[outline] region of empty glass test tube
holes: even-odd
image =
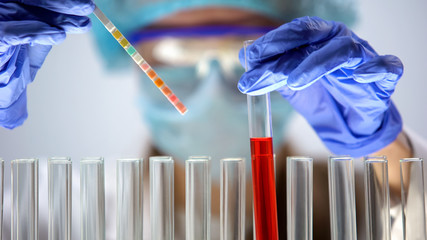
[[[2,238],[3,228],[3,214],[4,196],[4,161],[1,157],[0,159],[0,239]]]
[[[389,193],[388,170],[387,159],[383,156],[364,157],[364,164],[365,192],[366,226],[367,240],[390,240],[390,204]]]
[[[341,156],[343,157],[330,157],[328,163],[329,196],[331,224],[331,240],[338,240],[345,239],[348,240],[357,240],[356,218],[355,195],[354,175],[353,164],[353,159],[350,157]]]
[[[151,239],[162,240],[174,240],[174,162],[171,156],[157,156],[155,157],[150,157],[150,207],[151,215],[150,213],[151,227]]]
[[[245,211],[246,191],[245,158],[227,158],[225,159],[221,159],[220,164],[220,240],[245,240]]]
[[[94,158],[85,158],[80,161],[80,196],[81,204],[80,202],[81,210],[81,240],[105,240],[105,197],[104,174],[104,160],[100,157],[96,157]]]
[[[312,211],[313,202],[313,159],[308,157],[288,157],[287,160],[287,232],[288,240],[312,240]]]
[[[49,240],[71,240],[72,200],[72,163],[69,157],[55,157],[48,160],[48,204],[49,208],[48,237]]]
[[[34,240],[38,239],[38,159],[16,159],[11,162],[12,173],[11,178],[12,191],[11,198],[12,209],[11,216],[11,240],[19,240],[23,239],[28,240]]]
[[[270,97],[269,93],[256,96],[247,95],[250,143],[252,166],[252,174],[253,196],[256,240],[274,240],[278,239],[278,225],[277,214],[276,193],[274,163],[274,154],[273,149],[271,116]],[[245,70],[248,71],[247,52],[247,48],[254,42],[250,40],[244,42],[245,66]]]
[[[206,240],[210,239],[211,202],[211,185],[210,162],[210,156],[191,156],[185,163],[185,172],[186,176],[185,178],[186,186],[185,190],[186,194],[185,198],[186,200],[186,240],[197,240],[201,239]]]
[[[116,169],[117,173],[117,207],[116,240],[142,240],[143,236],[143,160],[139,158],[135,159],[118,159],[116,163],[117,165]]]
[[[423,160],[420,158],[406,158],[400,160],[401,180],[401,190],[402,202],[403,220],[404,238],[405,240],[426,239],[426,228],[425,205],[424,183],[423,164]]]

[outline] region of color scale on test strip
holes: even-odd
[[[147,75],[153,82],[157,87],[166,97],[173,106],[183,115],[187,112],[187,108],[185,106],[172,91],[166,84],[143,58],[140,54],[129,42],[122,34],[96,5],[94,12],[95,15],[126,51],[137,64]]]

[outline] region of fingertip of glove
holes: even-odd
[[[307,77],[303,77],[295,78],[290,75],[287,81],[287,83],[286,85],[292,90],[296,91],[304,89],[310,86],[316,82],[318,80],[316,79],[312,80],[312,79]]]
[[[247,94],[250,89],[251,85],[248,80],[246,73],[242,75],[237,85],[237,87],[241,93]]]
[[[83,16],[79,17],[77,17],[78,19],[73,18],[69,19],[65,22],[60,25],[60,27],[62,27],[66,33],[84,33],[90,30],[92,26],[92,23],[89,17]]]
[[[260,95],[258,92],[260,91],[260,87],[258,85],[260,84],[257,84],[259,79],[258,77],[251,76],[250,74],[246,73],[244,74],[243,74],[238,84],[238,88],[242,93],[252,95]]]
[[[2,123],[1,126],[7,129],[12,130],[15,128],[20,126],[23,125],[24,121],[28,118],[26,116],[24,119],[20,119],[18,122],[8,123]]]
[[[89,31],[91,29],[92,25],[91,19],[88,17],[84,17],[75,30],[78,30],[75,32],[79,33],[83,33]]]
[[[95,9],[95,5],[93,1],[89,1],[89,3],[84,5],[82,8],[82,14],[87,15],[91,14],[94,10]]]
[[[395,81],[399,80],[403,73],[403,64],[398,57],[391,55],[385,55],[381,56],[377,56],[371,59],[367,62],[361,65],[354,71],[353,75],[356,81],[363,83],[375,82],[383,80],[390,80]]]
[[[28,117],[28,113],[27,113],[26,109],[19,115],[17,116],[12,113],[11,112],[9,109],[0,109],[0,126],[11,130],[22,125]]]
[[[41,38],[36,40],[32,43],[30,44],[40,44],[44,45],[59,44],[63,42],[66,38],[66,32],[63,30],[57,32],[47,36],[45,38]]]
[[[242,85],[241,85],[240,81],[237,86],[238,89],[241,93],[246,94],[247,92],[246,88]]]
[[[82,16],[86,16],[90,14],[94,11],[95,7],[95,6],[94,2],[90,0],[85,3],[82,3],[82,4],[75,7],[76,8],[72,10],[72,14]]]
[[[252,43],[252,44],[246,47],[246,49],[245,48],[241,48],[241,49],[239,52],[239,60],[242,66],[245,67],[247,66],[244,64],[247,64],[248,69],[251,69],[254,65],[258,64],[257,63],[260,59],[260,53],[258,49],[259,47],[254,44],[256,43]],[[247,61],[247,63],[244,62]],[[245,53],[246,50],[246,54]]]

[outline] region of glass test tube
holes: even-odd
[[[288,157],[287,160],[287,232],[288,240],[312,240],[312,229],[313,183],[313,159],[308,157]]]
[[[118,159],[117,162],[117,207],[116,240],[142,240],[143,236],[143,160],[139,158],[140,159]]]
[[[151,239],[162,240],[174,240],[174,164],[172,157],[166,156],[158,156],[156,157],[150,157],[150,207],[151,215],[150,213],[151,225]]]
[[[387,159],[383,156],[378,157],[365,157],[364,161],[365,193],[366,224],[367,240],[390,240],[390,204],[389,193],[388,170]]]
[[[80,196],[81,204],[80,202],[81,210],[81,240],[105,240],[105,204],[104,169],[104,160],[100,156],[95,158],[85,158],[80,161]]]
[[[72,163],[69,157],[57,157],[48,159],[48,199],[49,211],[48,234],[48,240],[71,240],[72,200],[71,193],[72,195]]]
[[[343,239],[350,240],[357,240],[356,218],[355,195],[353,160],[351,157],[330,157],[328,163],[329,196],[331,223],[331,236],[332,240],[339,240]]]
[[[227,158],[225,159],[221,159],[220,164],[220,232],[221,240],[245,240],[245,209],[246,191],[245,158]]]
[[[256,96],[247,95],[249,126],[252,166],[252,176],[255,224],[256,240],[274,240],[278,239],[278,227],[276,197],[275,178],[273,149],[270,104],[270,96],[268,92],[267,94]],[[245,65],[245,70],[248,71],[246,48],[253,42],[251,41],[244,41]]]
[[[12,229],[11,230],[11,240],[18,240],[22,239],[29,240],[34,240],[38,239],[38,159],[16,159],[11,162],[12,173],[11,178],[12,191],[11,198],[12,209],[11,218]]]
[[[406,158],[400,160],[401,180],[402,207],[403,215],[404,239],[409,240],[421,239],[426,240],[426,229],[425,206],[424,184],[423,161],[421,158]]]
[[[1,157],[0,159],[0,239],[2,239],[3,227],[3,214],[4,196],[4,161]]]
[[[210,163],[210,156],[191,156],[185,163],[185,172],[186,176],[185,178],[186,186],[185,190],[186,194],[185,198],[186,200],[186,240],[209,240],[210,238],[211,203],[211,186]]]

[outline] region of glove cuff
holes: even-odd
[[[360,139],[351,144],[346,143],[345,140],[341,141],[323,140],[325,144],[334,154],[341,155],[349,155],[353,157],[360,157],[368,155],[378,151],[393,142],[397,138],[399,134],[402,130],[402,120],[400,115],[396,107],[392,101],[390,101],[390,107],[384,114],[383,122],[377,131],[373,134],[369,136],[358,137],[352,136]]]

